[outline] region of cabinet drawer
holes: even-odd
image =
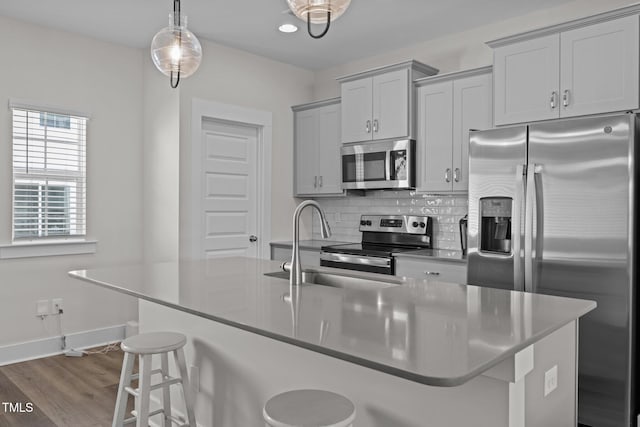
[[[401,256],[396,258],[396,275],[421,279],[428,278],[449,282],[466,284],[467,274],[466,263],[451,262],[428,259],[406,258]]]
[[[317,267],[320,266],[320,256],[319,251],[300,249],[300,260],[302,265],[313,266]],[[291,261],[292,249],[279,247],[271,247],[271,260],[284,261]]]

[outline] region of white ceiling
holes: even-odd
[[[188,16],[189,28],[199,37],[299,66],[311,69],[322,69],[422,41],[569,2],[571,0],[352,0],[351,6],[342,17],[332,23],[329,34],[317,41],[307,36],[305,24],[284,11],[288,9],[285,0],[182,0],[182,14]],[[0,14],[18,19],[135,47],[148,47],[154,34],[168,23],[168,16],[173,4],[171,0],[5,0],[0,3]],[[300,30],[292,34],[282,34],[276,28],[287,20],[299,24]]]

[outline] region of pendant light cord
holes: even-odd
[[[180,15],[181,11],[180,4],[180,0],[174,0],[173,6],[174,18],[174,27],[180,28],[181,21],[181,17]],[[177,88],[180,81],[180,77],[181,57],[178,61],[178,67],[176,75],[175,84],[174,81],[174,72],[175,71],[171,70],[170,75],[170,84],[173,89]],[[178,45],[181,50],[182,34],[181,29],[178,29]]]
[[[326,35],[329,30],[331,22],[331,12],[329,9],[327,12],[327,19],[326,26],[323,32],[319,34],[313,34],[311,30],[311,20],[310,18],[311,12],[307,13],[307,25],[308,33],[311,37],[315,39],[319,39]]]

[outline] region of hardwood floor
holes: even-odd
[[[88,427],[111,426],[123,355],[119,350],[103,354],[86,355],[80,358],[60,356],[56,356],[0,367],[0,402],[21,402],[23,410],[27,409],[25,405],[29,402],[33,403],[33,411],[20,413],[8,411],[8,405],[0,403],[0,427],[26,426],[31,427]],[[134,399],[129,398],[130,411]]]

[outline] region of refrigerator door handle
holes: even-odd
[[[522,243],[521,239],[522,235],[522,220],[523,198],[525,191],[526,165],[516,165],[516,185],[513,203],[513,210],[512,214],[513,220],[512,233],[513,248],[514,276],[514,289],[518,291],[525,291],[522,268],[522,257],[521,255]]]
[[[532,240],[533,226],[534,200],[535,199],[534,174],[535,164],[529,164],[527,170],[526,186],[525,215],[525,227],[524,234],[525,238],[524,247],[524,264],[525,272],[524,276],[525,280],[524,286],[524,290],[528,292],[533,292],[533,263],[532,258],[533,244]]]
[[[526,197],[525,232],[525,291],[530,292],[536,292],[537,284],[537,278],[535,272],[536,265],[534,264],[540,251],[539,246],[542,232],[541,227],[542,214],[541,209],[541,198],[540,189],[538,183],[542,166],[537,164],[530,164],[527,169]],[[534,222],[534,215],[536,220]]]

